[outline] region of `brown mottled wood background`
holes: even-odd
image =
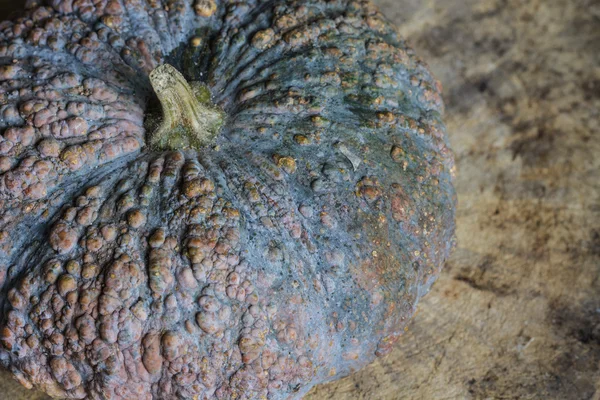
[[[315,388],[305,399],[311,400],[374,399],[521,399],[600,400],[600,0],[375,0],[431,67],[446,89],[447,123],[458,164],[458,248],[432,292],[421,302],[416,318],[391,355],[343,380]],[[22,389],[4,372],[0,376],[0,399],[43,399],[43,395]],[[22,6],[22,1],[0,0],[0,20]]]

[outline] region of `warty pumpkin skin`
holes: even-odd
[[[298,399],[315,384],[343,377],[390,351],[448,256],[453,244],[455,198],[452,186],[453,161],[441,117],[440,85],[371,3],[364,1],[287,0],[187,1],[53,0],[44,5],[31,4],[22,18],[0,24],[0,178],[2,303],[0,360],[24,386],[39,388],[54,397],[105,399]],[[187,82],[203,82],[227,117],[223,129],[209,142],[170,150],[148,145],[161,114],[148,77],[151,71],[167,62],[182,72]]]

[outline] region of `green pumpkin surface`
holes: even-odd
[[[298,399],[314,385],[348,375],[389,352],[442,267],[453,245],[455,197],[452,185],[453,161],[443,123],[440,85],[371,2],[338,0],[230,1],[49,0],[46,5],[31,5],[22,18],[0,23],[0,274],[1,278],[0,361],[25,386],[38,388],[57,398],[126,399]],[[205,143],[188,140],[178,128],[161,130],[161,141],[153,137],[162,115],[148,75],[167,62],[181,72],[202,104],[212,103],[226,117]]]

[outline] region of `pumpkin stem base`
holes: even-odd
[[[149,76],[151,84],[162,106],[163,119],[158,127],[150,136],[150,145],[154,148],[158,149],[179,150],[189,148],[197,150],[208,145],[213,142],[224,122],[225,118],[225,113],[210,102],[210,91],[206,86],[199,82],[188,83],[182,74],[169,64],[163,64],[152,71]]]

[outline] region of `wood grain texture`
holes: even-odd
[[[375,1],[396,24],[444,84],[448,126],[458,165],[458,249],[431,293],[425,298],[410,328],[391,355],[341,381],[315,388],[306,399],[600,399],[600,386],[600,158],[600,3],[596,0],[444,0],[379,0]],[[0,382],[1,397],[16,399],[40,399],[44,396],[22,389],[5,373]],[[3,17],[10,3],[0,0]]]

